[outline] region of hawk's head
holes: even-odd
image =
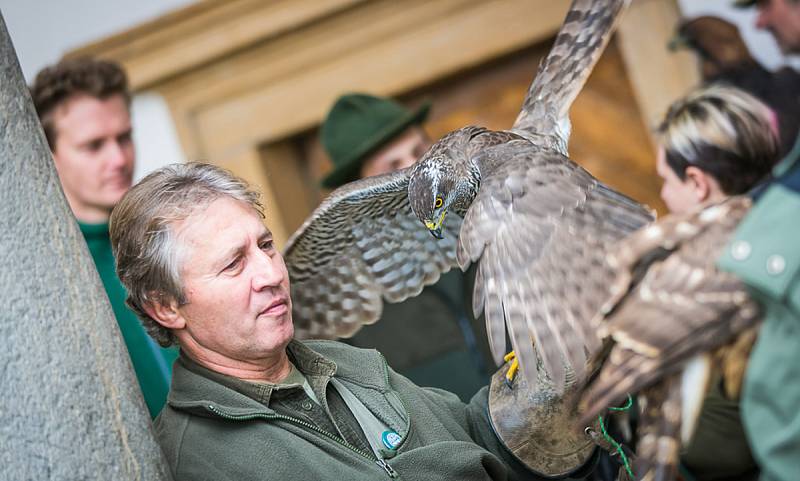
[[[413,167],[408,189],[410,205],[415,214],[436,238],[442,239],[442,227],[448,211],[452,210],[461,216],[465,214],[476,194],[479,186],[480,176],[478,169],[470,160],[469,149],[470,139],[487,130],[479,127],[467,127],[448,134],[433,145]]]

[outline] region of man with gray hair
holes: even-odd
[[[418,387],[389,368],[378,351],[360,349],[333,341],[293,341],[292,306],[287,268],[263,220],[263,210],[257,196],[244,181],[216,166],[191,163],[167,166],[151,174],[133,187],[116,207],[111,218],[111,236],[120,278],[129,291],[129,301],[153,337],[163,346],[175,343],[180,347],[167,404],[155,423],[156,432],[176,480],[327,479],[370,480],[382,477],[412,479],[538,479],[555,475],[578,475],[591,468],[594,448],[583,433],[573,432],[574,418],[552,416],[568,402],[563,396],[537,397],[519,408],[520,419],[536,419],[536,430],[548,433],[548,447],[565,440],[569,448],[556,454],[557,449],[540,450],[520,460],[500,441],[488,416],[488,388],[481,389],[467,405],[445,390]],[[516,428],[528,434],[533,426],[518,422]],[[492,383],[502,383],[502,375],[495,375]]]

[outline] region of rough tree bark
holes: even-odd
[[[0,15],[0,453],[0,480],[88,479],[161,480],[170,478],[162,455],[153,435],[150,419],[113,314],[84,241],[62,193],[54,166],[16,57],[5,23]]]

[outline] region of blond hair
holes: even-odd
[[[731,195],[744,193],[768,174],[771,168],[778,159],[779,144],[773,111],[753,96],[737,88],[716,84],[698,89],[672,104],[658,130],[668,164],[683,181],[687,167],[696,166],[716,179],[725,194]]]

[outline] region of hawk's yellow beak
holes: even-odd
[[[443,239],[442,230],[442,224],[446,214],[446,209],[443,209],[441,213],[437,222],[427,220],[424,222],[426,226],[434,237],[438,239]]]

